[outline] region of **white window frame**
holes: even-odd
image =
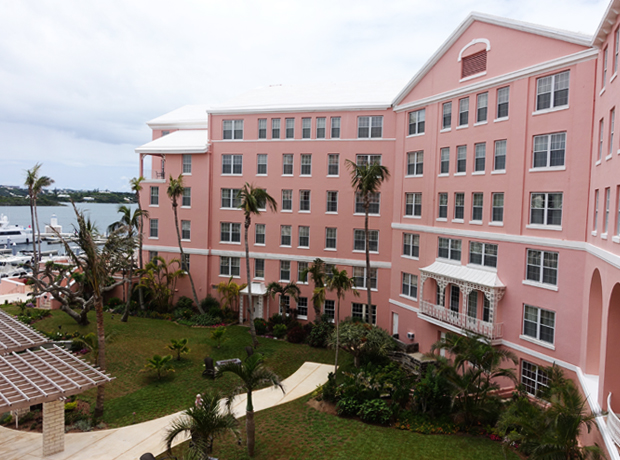
[[[423,171],[424,151],[416,151],[414,152],[407,152],[407,177],[414,177],[412,176],[423,177]]]
[[[291,279],[291,262],[287,260],[281,260],[280,263],[279,281],[282,282],[290,281]]]
[[[473,192],[472,195],[472,222],[482,222],[484,213],[484,194],[481,192]]]
[[[416,192],[414,193],[405,193],[405,216],[410,217],[421,217],[422,209],[422,192]]]
[[[268,172],[268,154],[257,154],[257,168],[256,175],[259,176],[267,176]]]
[[[240,258],[236,257],[220,256],[220,276],[238,278],[240,278]]]
[[[181,240],[184,241],[191,241],[191,221],[185,220],[181,220]]]
[[[461,145],[457,146],[457,150],[456,173],[458,174],[466,174],[467,158],[467,145]]]
[[[316,120],[316,139],[325,139],[326,137],[326,117],[317,117]]]
[[[156,207],[160,206],[159,205],[159,187],[157,186],[150,186],[150,199],[149,206]]]
[[[259,223],[255,223],[255,238],[254,245],[263,246],[266,244],[266,224]]]
[[[566,132],[558,132],[547,134],[534,136],[532,147],[533,152],[532,159],[532,169],[536,169],[547,168],[545,169],[559,168],[563,169],[565,167],[566,159]],[[543,158],[544,164],[536,165],[537,159]],[[552,158],[555,153],[556,158]],[[544,148],[539,148],[544,145]],[[601,133],[601,140],[603,136]]]
[[[241,223],[229,222],[220,222],[220,243],[237,244],[241,244]]]
[[[264,279],[265,277],[265,259],[254,259],[254,278],[257,279]]]
[[[376,305],[372,305],[369,310],[367,304],[359,303],[352,303],[352,317],[361,319],[366,322],[371,324],[376,325]]]
[[[505,119],[509,117],[509,104],[510,86],[505,86],[507,87],[498,88],[497,93],[496,116],[496,120],[501,120]],[[505,110],[505,114],[501,113]]]
[[[449,147],[445,147],[440,149],[440,175],[449,175],[450,169],[450,149]]]
[[[267,119],[265,118],[259,118],[258,121],[258,139],[267,139]]]
[[[311,210],[311,190],[300,190],[299,193],[299,212],[310,212]]]
[[[530,225],[561,228],[562,222],[563,192],[557,192],[547,193],[545,192],[532,192],[530,202],[530,216],[529,223]],[[550,195],[559,196],[560,198],[560,208],[549,208]],[[543,221],[541,222],[534,222],[533,216],[533,212],[540,209],[544,210],[542,215]],[[559,209],[559,223],[550,223],[551,217],[549,212],[558,212]],[[534,207],[534,201],[536,196],[542,196],[543,206]]]
[[[301,154],[300,169],[300,175],[302,176],[311,177],[312,173],[312,154]]]
[[[280,139],[281,137],[281,119],[279,118],[272,118],[271,121],[271,138],[274,139]]]
[[[326,213],[338,213],[338,191],[327,191],[326,194]]]
[[[243,172],[243,154],[226,154],[222,156],[222,175],[241,176]],[[226,170],[229,169],[229,171]]]
[[[493,192],[492,195],[491,223],[503,223],[504,209],[504,192]],[[496,201],[501,199],[501,204]]]
[[[339,139],[341,136],[341,117],[331,117],[330,120],[330,138],[333,139]]]
[[[297,318],[303,320],[307,320],[308,318],[308,298],[306,297],[298,297],[297,301]]]
[[[380,216],[381,200],[381,192],[379,192],[370,194],[369,216]],[[360,192],[356,192],[355,197],[355,214],[360,215],[365,214],[364,203]]]
[[[537,284],[555,286],[557,287],[558,283],[559,259],[559,252],[547,251],[532,249],[527,249],[526,256],[526,280]],[[535,263],[536,261],[533,257],[539,258],[539,263]],[[550,282],[553,278],[556,282]],[[536,271],[538,271],[538,275],[536,277]]]
[[[491,268],[497,268],[498,256],[498,245],[496,244],[474,241],[470,241],[469,254],[469,264],[483,266]],[[478,258],[479,256],[479,260],[475,260]]]
[[[452,111],[452,101],[449,101],[442,104],[442,130],[447,130],[451,129]]]
[[[383,124],[383,116],[358,116],[358,138],[382,138]],[[368,130],[368,132],[363,136],[364,130]]]
[[[459,114],[458,127],[464,127],[468,126],[469,120],[469,97],[459,99]]]
[[[241,200],[239,195],[240,193],[240,189],[236,189],[222,188],[221,191],[221,209],[240,209]],[[224,197],[227,193],[229,197]]]
[[[182,157],[182,174],[185,175],[191,175],[192,171],[192,155],[187,154],[183,154]]]
[[[309,139],[311,138],[312,128],[312,119],[309,117],[303,117],[302,120],[302,139]]]
[[[567,70],[559,73],[538,78],[536,86],[536,111],[544,111],[551,110],[569,105],[570,71]],[[549,94],[549,107],[541,107],[540,97],[545,94]],[[557,102],[556,99],[558,98],[557,93],[566,90],[566,103]],[[566,88],[562,88],[558,89],[557,87],[561,85],[564,86],[564,81],[566,81]],[[549,90],[545,92],[545,87],[541,88],[542,85],[548,86]],[[549,80],[550,84],[545,85]],[[566,75],[567,79],[563,79]]]
[[[416,135],[424,134],[425,130],[425,109],[420,109],[420,110],[409,112],[408,134],[409,136]]]
[[[327,176],[339,177],[339,154],[328,154],[328,169]]]
[[[290,225],[281,225],[280,240],[280,246],[283,247],[292,247],[292,226]],[[289,244],[285,243],[287,237],[288,239],[288,243]]]
[[[444,192],[440,192],[438,195],[438,219],[447,220],[448,212],[448,193]]]
[[[159,238],[158,229],[158,220],[160,219],[155,218],[151,218],[149,221],[149,238],[153,239],[157,239]]]
[[[191,187],[184,187],[183,189],[183,193],[181,199],[181,207],[186,208],[191,208]]]
[[[507,143],[507,139],[500,140],[496,140],[494,143],[494,163],[493,167],[496,172],[502,171],[506,171]],[[502,165],[497,163],[504,163]]]
[[[354,279],[354,289],[367,289],[366,280],[366,267],[355,266],[352,270],[352,276]],[[370,272],[370,285],[371,290],[377,290],[378,281],[378,269],[371,267]]]
[[[354,244],[353,249],[354,251],[365,252],[365,245],[366,247],[365,238],[365,233],[364,229],[354,229]],[[369,253],[378,253],[379,235],[379,231],[377,230],[369,229]]]
[[[335,227],[326,227],[325,238],[325,249],[328,249],[333,250],[337,249],[337,228]],[[333,239],[333,246],[331,245],[332,241]]]
[[[527,304],[524,304],[523,313],[522,336],[526,337],[553,345],[555,341],[555,336],[556,312],[550,310],[544,309]],[[551,335],[551,340],[548,339],[548,335]],[[548,324],[550,319],[552,324]],[[543,332],[546,330],[546,334]]]
[[[402,255],[408,257],[412,258],[417,259],[419,258],[420,236],[419,234],[407,233],[403,233],[403,251]]]
[[[305,277],[302,276],[304,271],[308,269],[308,262],[303,262],[299,261],[297,264],[297,282],[300,284],[308,284],[308,280],[309,278],[307,272]]]
[[[476,98],[477,102],[476,119],[476,124],[485,123],[488,121],[488,92],[477,94]]]
[[[442,237],[438,237],[438,258],[457,261],[461,262],[462,254],[462,240],[458,239],[448,238]]]
[[[309,248],[310,240],[310,227],[308,226],[299,226],[298,229],[298,248]]]
[[[281,210],[284,211],[291,211],[292,213],[293,205],[293,190],[291,189],[283,189],[282,192],[282,203]]]
[[[458,220],[462,221],[464,220],[465,200],[465,194],[462,192],[455,192],[454,220]],[[460,212],[461,216],[458,216],[459,212],[456,212],[460,210]]]
[[[483,173],[485,172],[486,164],[486,143],[484,142],[475,144],[474,172]]]
[[[524,360],[521,361],[521,383],[524,387],[527,393],[537,397],[541,390],[548,387],[548,376],[540,366],[534,364]]]
[[[243,125],[244,119],[238,120],[223,120],[222,124],[222,128],[223,132],[222,137],[223,140],[243,140]],[[227,137],[227,133],[229,133],[229,137]]]
[[[401,296],[403,296],[417,301],[418,287],[418,276],[408,273],[402,272]]]
[[[282,157],[282,176],[293,176],[294,172],[294,155],[292,154],[283,154]]]
[[[295,132],[295,118],[292,118],[288,117],[290,118],[285,118],[285,139],[294,139],[295,137],[294,130]]]

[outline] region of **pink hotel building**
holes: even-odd
[[[278,210],[253,217],[249,238],[253,289],[259,316],[269,317],[279,306],[264,295],[266,283],[298,281],[302,297],[290,302],[302,320],[313,321],[312,284],[302,282],[298,274],[318,257],[349,272],[365,290],[364,211],[352,190],[346,159],[359,163],[379,160],[392,174],[372,203],[370,223],[373,304],[367,309],[363,296],[345,298],[341,314],[369,320],[426,351],[445,331],[479,333],[520,356],[518,375],[531,393],[546,380],[539,367],[557,363],[581,386],[593,410],[620,410],[620,363],[613,350],[620,351],[620,146],[615,104],[620,102],[619,54],[620,0],[612,0],[594,37],[480,14],[471,14],[404,88],[387,85],[337,85],[303,88],[276,86],[255,90],[222,107],[186,106],[150,121],[154,140],[136,149],[141,158],[140,174],[146,177],[141,203],[151,214],[145,230],[145,256],[179,257],[171,205],[166,193],[168,179],[183,174],[185,192],[179,212],[184,248],[200,299],[215,293],[212,286],[231,277],[246,283],[243,238],[243,215],[235,195],[245,182],[264,188],[278,201]],[[620,443],[620,424],[614,414],[598,418],[600,435],[613,458],[619,458],[612,442]],[[329,293],[323,309],[326,314],[334,316],[335,294]],[[189,283],[185,280],[180,292],[189,295]]]

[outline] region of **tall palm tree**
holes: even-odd
[[[277,210],[277,203],[274,198],[269,195],[265,189],[259,188],[246,182],[239,194],[240,203],[239,207],[244,211],[245,220],[244,227],[245,230],[244,237],[246,257],[246,269],[248,288],[249,308],[250,330],[254,348],[258,346],[254,322],[254,308],[252,294],[252,286],[250,272],[248,234],[252,215],[260,215],[260,211],[267,206],[274,212]]]
[[[315,313],[315,321],[320,321],[321,307],[325,300],[325,264],[320,258],[316,258],[313,262],[311,266],[306,269],[302,272],[302,276],[305,280],[309,273],[313,281],[314,285],[312,300]]]
[[[272,282],[267,285],[266,290],[273,300],[276,294],[280,294],[279,303],[279,311],[282,311],[283,315],[287,313],[284,309],[283,296],[291,296],[297,301],[299,297],[300,291],[297,285],[293,282],[287,283],[285,286],[277,282]]]
[[[183,195],[184,188],[183,183],[183,177],[181,173],[175,180],[171,175],[170,179],[167,194],[171,200],[174,214],[175,225],[181,257],[182,264],[185,260],[185,255],[182,244],[177,211],[178,205],[178,201]],[[190,282],[195,303],[200,313],[205,314],[198,300],[192,276],[188,267],[187,272]]]
[[[253,390],[266,383],[279,388],[284,392],[284,389],[278,376],[264,366],[263,362],[264,358],[261,354],[256,353],[246,358],[243,363],[239,364],[231,362],[218,367],[215,377],[218,378],[227,373],[231,373],[237,375],[242,381],[242,387],[247,394],[246,419],[246,425],[248,452],[250,457],[254,457],[255,435],[254,410],[252,400],[252,394]]]
[[[365,244],[366,266],[367,307],[370,311],[372,307],[371,294],[371,275],[368,220],[369,222],[369,216],[370,202],[372,195],[378,193],[383,182],[390,178],[390,174],[387,168],[376,162],[371,162],[366,164],[358,165],[350,160],[347,160],[347,165],[350,170],[352,186],[356,193],[359,193],[362,199],[365,212]]]
[[[346,270],[339,271],[334,265],[331,272],[327,278],[327,288],[331,291],[336,290],[337,298],[337,309],[335,317],[336,332],[335,368],[334,373],[336,373],[338,365],[339,337],[339,329],[340,307],[341,300],[345,295],[347,291],[352,291],[355,296],[359,296],[358,291],[353,289],[355,286],[355,278],[349,277]]]
[[[137,178],[133,178],[130,180],[131,190],[135,193],[138,206],[138,208],[141,212],[139,219],[138,237],[139,247],[139,269],[144,269],[143,256],[143,218],[149,216],[143,213],[143,211],[140,200],[140,193],[142,190],[142,182],[146,179],[142,176]],[[138,287],[139,297],[139,303],[141,310],[145,310],[144,303],[144,297],[142,287]]]
[[[177,259],[167,260],[159,256],[153,258],[150,262],[146,264],[144,269],[138,270],[140,277],[140,283],[138,286],[146,289],[150,295],[151,303],[155,305],[156,310],[162,313],[170,311],[172,308],[173,295],[176,289],[176,283],[178,279],[184,276],[184,272],[181,267],[181,262]]]
[[[232,275],[227,282],[222,281],[218,284],[216,288],[218,292],[222,297],[221,305],[223,309],[227,307],[234,311],[237,310],[240,292],[248,285],[244,283],[240,285],[233,281]]]

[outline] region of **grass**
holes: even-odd
[[[342,460],[371,458],[397,460],[401,459],[432,460],[446,459],[455,460],[506,460],[516,460],[520,458],[510,450],[505,458],[501,443],[486,438],[461,435],[424,435],[387,427],[365,424],[355,419],[342,418],[317,411],[306,404],[310,396],[307,396],[286,404],[255,413],[256,431],[256,451],[255,460],[301,459],[326,460]],[[240,430],[244,438],[244,443],[239,447],[232,436],[215,441],[213,457],[234,460],[248,459],[245,443],[245,434],[244,419],[240,420]],[[180,459],[187,446],[187,442],[172,450]],[[165,454],[159,458],[166,458]]]
[[[209,355],[215,360],[246,357],[245,347],[251,344],[249,329],[241,326],[230,326],[227,332],[229,339],[218,349],[210,337],[211,328],[194,328],[163,320],[130,317],[128,323],[122,323],[119,316],[105,313],[105,334],[113,333],[106,346],[107,372],[115,378],[106,388],[106,395],[104,415],[101,421],[112,427],[124,426],[149,420],[186,409],[194,402],[196,394],[204,392],[212,388],[225,392],[233,391],[238,385],[235,375],[227,375],[215,381],[202,377],[203,359]],[[306,345],[297,345],[265,338],[259,338],[260,346],[257,351],[266,356],[266,365],[283,379],[291,375],[306,361],[330,364],[334,362],[334,351],[312,348]],[[181,361],[173,360],[174,372],[158,381],[152,372],[142,372],[147,359],[156,354],[173,354],[167,347],[171,339],[187,338],[191,353],[183,355]],[[79,326],[64,312],[57,310],[52,312],[52,316],[33,324],[36,329],[49,332],[61,331],[70,333],[76,331],[83,335],[96,330],[94,311],[89,313],[90,326]],[[95,389],[81,394],[80,398],[94,405]],[[340,360],[343,364],[350,366],[353,359],[342,353]],[[18,308],[2,307],[11,314],[17,314]]]

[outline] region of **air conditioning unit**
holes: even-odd
[[[408,331],[407,336],[408,339],[413,341],[415,337],[415,334],[413,332],[409,332]]]

